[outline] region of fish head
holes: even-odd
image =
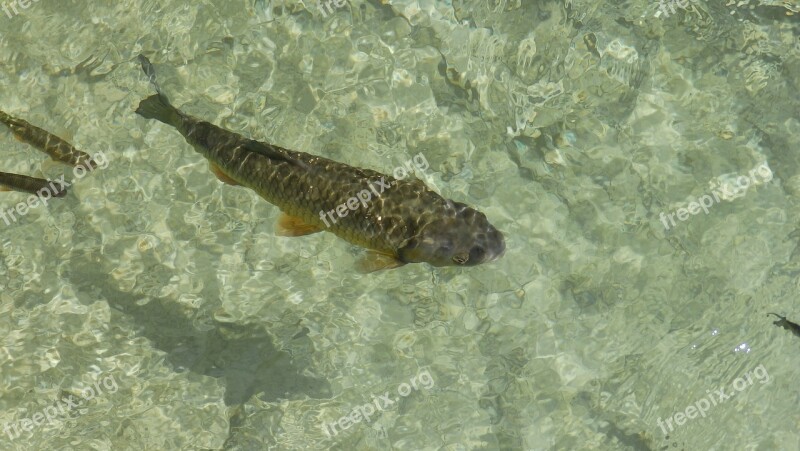
[[[444,212],[439,212],[431,219],[419,225],[414,236],[398,251],[399,257],[406,262],[425,262],[434,266],[472,266],[495,260],[503,254],[505,249],[504,237],[501,232],[491,225],[484,214],[464,204],[448,200]]]

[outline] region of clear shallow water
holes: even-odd
[[[0,15],[1,108],[61,135],[89,153],[104,152],[109,166],[75,183],[69,196],[3,227],[0,251],[0,403],[1,449],[799,449],[796,375],[800,338],[772,324],[771,311],[800,322],[795,296],[798,270],[797,242],[800,43],[797,17],[778,2],[743,5],[697,2],[661,11],[657,3],[603,4],[592,2],[358,2],[321,10],[316,3],[238,1],[81,3],[40,0],[16,16]],[[135,60],[143,52],[156,64],[162,86],[177,105],[197,116],[254,138],[387,172],[421,151],[431,164],[424,180],[445,196],[476,206],[506,235],[508,250],[500,261],[466,270],[415,265],[363,277],[352,269],[360,251],[329,234],[290,239],[273,235],[278,210],[247,190],[222,185],[176,132],[132,113],[150,89]],[[3,131],[3,171],[55,177],[67,171]],[[757,168],[746,191],[728,197],[737,178]],[[714,200],[707,212],[687,213],[706,194]],[[5,193],[0,208],[10,209],[26,196]],[[92,56],[103,58],[98,67],[78,65]]]

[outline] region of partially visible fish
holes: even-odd
[[[786,317],[773,313],[768,313],[768,315],[773,315],[780,319],[773,322],[773,324],[789,331],[796,336],[800,338],[800,325],[790,321]]]
[[[44,191],[48,191],[51,197],[64,197],[67,193],[67,189],[59,182],[12,173],[0,172],[0,191],[15,191],[24,192],[41,196]]]
[[[146,57],[139,55],[143,69],[158,93],[140,102],[136,113],[148,119],[155,119],[176,128],[197,151],[208,159],[213,170],[222,181],[251,188],[269,202],[279,207],[283,213],[278,229],[280,236],[299,236],[327,230],[352,243],[372,250],[358,266],[364,272],[396,267],[413,262],[426,262],[435,266],[471,266],[495,260],[504,253],[505,245],[503,235],[489,223],[485,215],[467,205],[443,198],[416,179],[397,179],[371,170],[358,168],[307,153],[293,151],[253,140],[188,115],[173,107],[155,82],[155,71]],[[368,193],[368,187],[376,196],[356,209],[351,204],[357,193]]]
[[[35,147],[49,155],[52,159],[72,166],[82,165],[88,169],[95,167],[94,163],[89,155],[77,149],[72,145],[59,137],[31,124],[24,120],[12,116],[0,110],[0,123],[7,125],[14,135],[19,141],[27,143]]]

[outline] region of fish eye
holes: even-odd
[[[462,265],[466,263],[469,259],[469,255],[465,253],[460,253],[453,256],[452,259],[456,264]]]

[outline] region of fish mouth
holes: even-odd
[[[470,252],[462,254],[459,259],[453,259],[458,264],[466,266],[472,266],[490,262],[498,259],[504,255],[506,247],[503,234],[489,224],[485,232],[474,234],[469,241],[472,245]]]

